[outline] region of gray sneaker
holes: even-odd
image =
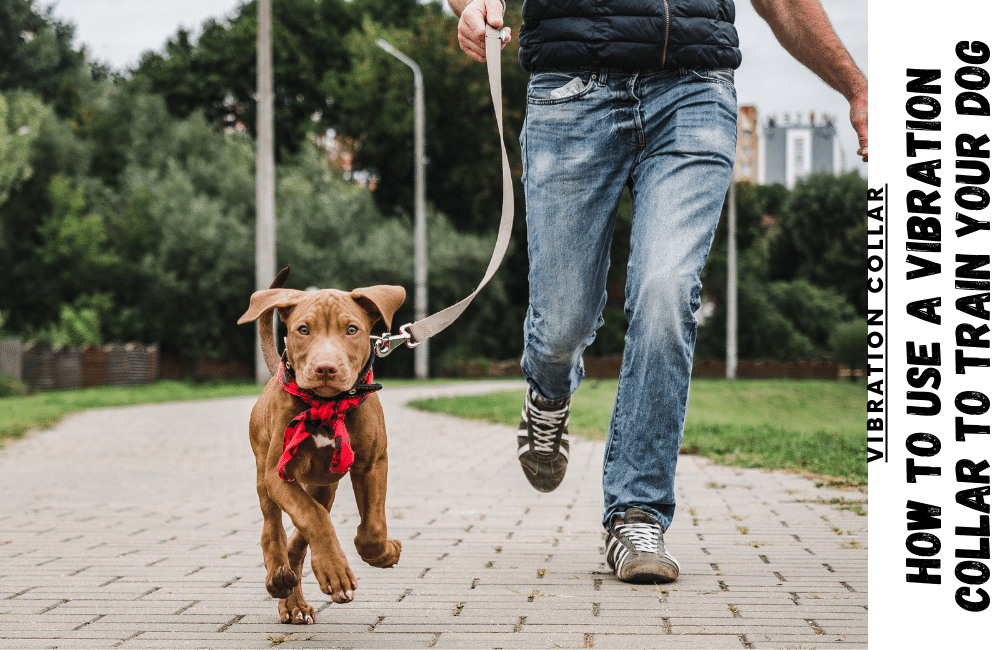
[[[542,492],[549,492],[558,487],[565,475],[569,454],[569,442],[565,437],[569,418],[570,398],[551,406],[544,403],[540,397],[529,388],[526,394],[519,427],[517,440],[518,448],[517,454],[524,473],[532,487]]]
[[[663,538],[663,529],[650,514],[639,508],[631,508],[626,511],[624,521],[613,526],[606,539],[606,562],[620,580],[633,583],[650,583],[657,584],[671,582],[677,579],[679,572],[679,564],[665,549]]]

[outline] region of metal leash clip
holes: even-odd
[[[392,335],[387,332],[379,336],[370,336],[375,342],[375,352],[378,357],[383,358],[387,356],[400,345],[405,343],[408,348],[415,348],[420,342],[414,342],[412,335],[409,331],[410,323],[400,327],[400,334]]]

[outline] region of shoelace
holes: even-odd
[[[631,542],[635,548],[637,552],[642,552],[657,553],[659,549],[659,529],[657,525],[646,523],[637,523],[635,524],[620,524],[615,528],[620,534]]]
[[[556,436],[560,428],[561,423],[568,411],[569,405],[553,411],[539,409],[529,398],[527,402],[533,425],[532,430],[535,450],[544,453],[552,453]]]

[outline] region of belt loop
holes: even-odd
[[[599,71],[599,75],[598,84],[601,86],[606,86],[609,74],[608,68],[601,68]]]

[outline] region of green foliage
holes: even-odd
[[[12,190],[32,175],[31,158],[32,144],[38,136],[38,130],[43,117],[49,109],[42,104],[35,96],[23,91],[13,91],[7,94],[0,93],[0,206],[6,201]]]
[[[74,27],[54,18],[52,7],[40,9],[33,0],[0,0],[0,91],[20,89],[35,93],[64,117],[73,116],[79,104],[79,93],[89,80],[83,53],[72,48]]]
[[[184,118],[197,111],[217,127],[244,128],[252,135],[256,134],[256,73],[257,2],[248,2],[237,7],[235,15],[220,21],[213,18],[204,24],[197,42],[192,42],[190,33],[182,29],[168,42],[165,53],[147,52],[134,72],[135,77],[149,82],[153,91],[164,96],[173,115]],[[272,46],[276,148],[280,161],[295,154],[305,141],[305,135],[335,126],[333,119],[338,109],[336,100],[324,91],[321,81],[326,71],[350,68],[346,35],[358,25],[357,11],[343,0],[281,0],[272,3]]]
[[[128,79],[102,64],[85,65],[83,53],[72,49],[72,28],[27,0],[0,0],[0,255],[9,265],[0,278],[0,307],[10,333],[51,339],[158,342],[165,354],[178,354],[192,364],[200,356],[250,360],[255,345],[253,328],[235,325],[254,287],[256,64],[256,2],[242,4],[224,19],[207,21],[197,38],[181,29],[162,52],[149,52]],[[408,68],[375,45],[379,37],[392,43],[422,66],[426,97],[430,312],[462,299],[476,287],[492,250],[500,209],[499,147],[485,70],[457,47],[456,20],[437,3],[401,0],[279,0],[273,6],[277,167],[277,249],[279,265],[292,264],[291,285],[350,288],[378,283],[402,284],[411,296],[394,319],[396,325],[413,320],[413,74]],[[738,186],[741,348],[746,356],[799,357],[823,352],[834,326],[845,320],[844,290],[855,310],[862,309],[863,193],[856,177],[803,180],[792,193],[780,187]],[[526,224],[517,218],[512,243],[499,273],[462,318],[432,344],[435,367],[460,357],[513,358],[521,353],[521,325],[527,303]],[[624,192],[615,226],[605,319],[590,354],[620,353],[625,331],[623,300],[631,224],[631,200]],[[723,340],[726,224],[723,220],[703,275],[703,296],[717,308],[700,336],[698,355],[718,354]],[[516,177],[520,173],[516,142],[524,116],[526,73],[518,66],[516,42],[503,52],[504,136]],[[353,153],[352,171],[378,181],[374,192],[347,183],[314,146],[311,136],[332,129]],[[382,364],[382,373],[405,374],[413,356],[402,352]],[[521,11],[510,2],[506,22],[517,33]],[[523,215],[522,185],[515,182],[515,212]],[[778,227],[765,227],[763,214],[777,218]]]
[[[322,81],[328,95],[338,98],[335,129],[356,142],[355,167],[373,172],[380,179],[374,196],[383,212],[411,211],[413,203],[413,110],[414,82],[412,70],[377,46],[377,39],[384,39],[419,64],[424,79],[428,200],[447,215],[460,229],[484,232],[495,230],[500,210],[500,150],[485,68],[464,54],[458,47],[455,18],[443,14],[438,4],[423,7],[419,20],[404,28],[395,28],[370,18],[346,39],[352,58],[349,66],[329,70]],[[513,176],[520,176],[516,144],[524,114],[527,74],[518,65],[513,45],[502,52],[501,73],[504,90],[504,137],[510,152]],[[505,21],[516,32],[520,22],[519,13],[509,8]]]
[[[851,380],[855,381],[854,370],[858,368],[864,368],[867,360],[867,322],[863,319],[856,319],[837,326],[830,335],[829,344],[835,359],[840,363],[847,366],[851,369]]]
[[[791,360],[825,355],[832,331],[858,314],[858,307],[851,287],[864,288],[846,277],[847,272],[856,273],[862,283],[863,243],[855,241],[863,229],[865,186],[856,172],[841,176],[818,174],[800,181],[791,192],[780,186],[756,186],[741,182],[737,188],[737,294],[738,308],[737,345],[739,358]],[[703,300],[714,302],[714,311],[699,332],[696,353],[701,358],[725,358],[727,223],[725,208],[703,275]],[[766,228],[763,221],[764,214],[777,218],[777,226]]]
[[[100,329],[102,312],[106,313],[113,307],[108,294],[80,298],[73,304],[61,304],[59,321],[35,333],[31,338],[53,349],[66,345],[81,347],[90,344],[99,345],[103,343]]]
[[[0,399],[11,397],[21,397],[29,395],[31,392],[29,386],[23,382],[17,380],[12,377],[5,375],[0,375]]]
[[[864,313],[867,298],[864,288],[866,194],[867,182],[855,171],[837,176],[829,173],[817,173],[799,180],[782,205],[779,231],[771,242],[771,278],[782,279],[803,278],[819,286],[837,288],[846,295],[858,314]]]

